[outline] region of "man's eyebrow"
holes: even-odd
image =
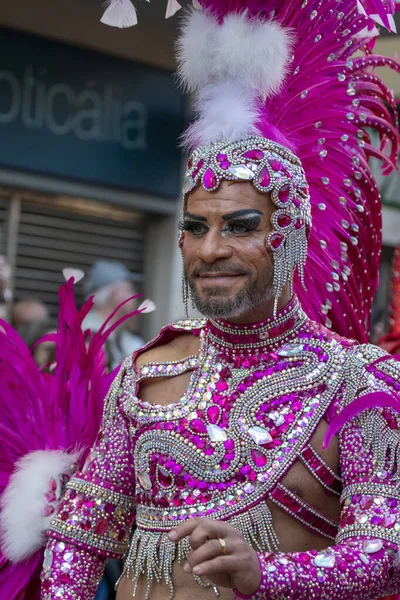
[[[184,214],[184,218],[187,218],[199,221],[206,222],[207,222],[207,218],[203,216],[196,215],[192,213],[188,212],[185,212]]]
[[[258,215],[263,216],[263,212],[256,209],[244,209],[229,213],[228,213],[222,216],[223,221],[228,221],[232,220],[236,218],[244,217],[252,215]]]

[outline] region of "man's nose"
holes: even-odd
[[[212,263],[218,259],[231,257],[232,251],[226,239],[222,236],[220,231],[215,230],[210,230],[202,239],[197,253],[199,258],[206,263]]]

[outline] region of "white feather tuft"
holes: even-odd
[[[199,117],[188,129],[182,137],[184,147],[190,151],[197,145],[208,145],[215,142],[224,141],[228,142],[243,139],[251,135],[260,135],[255,124],[258,120],[258,111],[254,94],[251,90],[244,88],[237,82],[227,82],[219,84],[209,84],[200,92],[197,100]]]
[[[154,302],[152,300],[148,299],[146,300],[144,300],[139,307],[138,310],[141,310],[143,314],[148,313],[154,312],[156,310],[156,306]]]
[[[239,80],[241,84],[257,91],[263,99],[278,92],[286,76],[291,57],[291,52],[294,40],[291,30],[283,27],[276,22],[272,21],[264,22],[256,20],[249,20],[245,13],[240,14],[229,14],[225,19],[223,25],[218,28],[215,51],[216,57],[213,67],[213,75],[216,80],[229,79]]]
[[[79,457],[79,453],[70,454],[60,451],[35,451],[21,458],[16,464],[16,470],[12,475],[1,499],[0,527],[1,539],[1,549],[5,557],[12,562],[19,562],[35,553],[43,544],[45,540],[45,533],[56,510],[61,494],[62,479],[64,475],[70,476],[72,467]]]
[[[176,49],[178,69],[178,76],[183,87],[188,91],[195,91],[204,87],[210,80],[212,66],[215,59],[214,53],[215,43],[215,36],[217,31],[218,25],[214,18],[198,10],[194,10],[188,14],[182,26],[181,33],[177,41]]]
[[[135,8],[130,0],[107,0],[106,3],[107,8],[104,13],[101,19],[102,23],[112,27],[122,28],[126,28],[134,26],[137,24],[137,17]]]
[[[194,9],[184,22],[177,46],[178,62],[178,73],[183,86],[190,91],[199,91],[208,83],[233,80],[240,81],[241,85],[256,91],[263,99],[278,92],[287,74],[294,38],[291,30],[283,27],[274,21],[249,20],[245,13],[228,15],[221,26],[212,15]]]
[[[82,280],[85,275],[84,271],[80,270],[81,269],[69,268],[64,268],[62,272],[65,279],[67,282],[70,278],[74,278],[74,282],[75,284]]]

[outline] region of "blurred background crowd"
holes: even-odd
[[[84,324],[94,332],[121,302],[138,293],[155,300],[157,311],[148,316],[130,319],[111,336],[106,349],[110,369],[157,333],[162,325],[184,315],[180,294],[181,268],[176,226],[180,215],[180,190],[184,160],[176,143],[190,115],[190,108],[179,91],[172,73],[174,68],[173,45],[179,15],[164,21],[164,2],[142,3],[139,7],[139,26],[128,30],[116,30],[100,25],[101,0],[21,0],[17,2],[0,2],[0,315],[15,327],[31,349],[38,365],[46,369],[54,362],[54,349],[49,342],[35,346],[38,340],[56,327],[58,288],[63,281],[62,270],[66,267],[80,268],[87,274],[76,287],[78,305],[94,294],[95,309]],[[377,165],[376,174],[383,198],[383,248],[379,287],[374,306],[371,340],[377,342],[388,329],[393,254],[400,241],[400,178],[398,172],[384,180]],[[400,48],[400,36],[384,33],[378,43],[377,52],[392,57]],[[112,583],[118,575],[119,565],[111,562],[97,600],[112,598]],[[400,78],[387,71],[382,76],[400,99]],[[135,299],[125,305],[120,315],[135,309]]]

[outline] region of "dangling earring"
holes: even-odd
[[[185,316],[186,319],[189,319],[188,306],[189,296],[190,296],[189,292],[189,288],[188,284],[183,267],[182,278],[182,297],[184,306]]]
[[[183,244],[184,232],[180,231],[178,238],[178,244],[181,252],[182,262],[182,281],[181,286],[183,305],[184,303],[185,318],[189,320],[188,307],[188,303],[190,294],[189,291],[189,287],[185,272],[185,267],[184,263],[183,250],[182,251]]]

